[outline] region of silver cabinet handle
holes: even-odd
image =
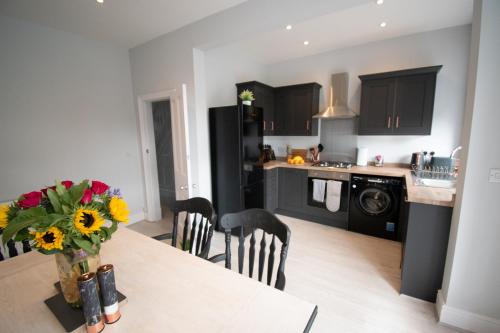
[[[387,128],[389,128],[387,129],[391,128],[391,122],[392,124],[391,120],[391,116],[388,116]]]
[[[188,186],[180,186],[180,190],[187,190],[188,188]]]
[[[264,119],[263,124],[263,129],[265,132],[266,128],[266,122]]]
[[[396,118],[396,128],[399,128],[399,115],[397,115]]]
[[[271,131],[274,131],[274,121],[271,121]]]
[[[306,122],[306,130],[309,131],[310,126],[310,122],[308,119]]]

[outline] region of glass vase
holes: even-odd
[[[55,254],[56,263],[61,286],[61,290],[66,301],[71,307],[76,308],[81,307],[81,303],[77,280],[80,275],[90,272],[96,272],[98,267],[100,266],[100,258],[99,254],[90,254],[82,250],[71,250]]]

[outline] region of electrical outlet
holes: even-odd
[[[500,169],[490,169],[489,178],[489,182],[500,182]]]

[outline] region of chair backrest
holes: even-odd
[[[266,257],[266,233],[272,235],[267,263],[267,285],[271,284],[276,249],[275,238],[277,237],[282,243],[280,255],[280,259],[276,275],[275,289],[284,290],[286,280],[284,272],[291,232],[287,225],[280,221],[276,216],[264,209],[250,209],[237,213],[227,214],[222,217],[220,224],[225,233],[226,253],[225,267],[231,270],[231,229],[240,228],[239,242],[238,247],[238,270],[241,275],[243,271],[245,252],[245,235],[250,235],[249,260],[249,276],[253,277],[254,264],[256,251],[255,247],[256,241],[256,229],[263,229],[260,245],[258,263],[258,278],[261,282],[262,280]]]
[[[176,247],[177,243],[177,238],[179,219],[180,213],[185,213],[182,235],[182,240],[181,244],[182,250],[187,251],[205,259],[207,258],[210,249],[211,239],[213,235],[213,230],[216,219],[213,207],[209,200],[199,197],[189,199],[180,201],[175,201],[171,208],[174,214],[174,218],[172,236],[172,246]]]
[[[14,242],[13,240],[9,240],[5,246],[5,247],[1,244],[1,240],[0,243],[0,261],[2,261],[8,258],[13,257],[14,257],[20,254],[29,252],[31,251],[31,247],[29,241],[26,240],[21,242]],[[0,230],[0,239],[3,232],[3,230]]]

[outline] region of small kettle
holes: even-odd
[[[410,164],[412,169],[421,170],[423,169],[424,165],[424,156],[422,152],[416,152],[414,153],[413,153],[411,158],[411,162]]]

